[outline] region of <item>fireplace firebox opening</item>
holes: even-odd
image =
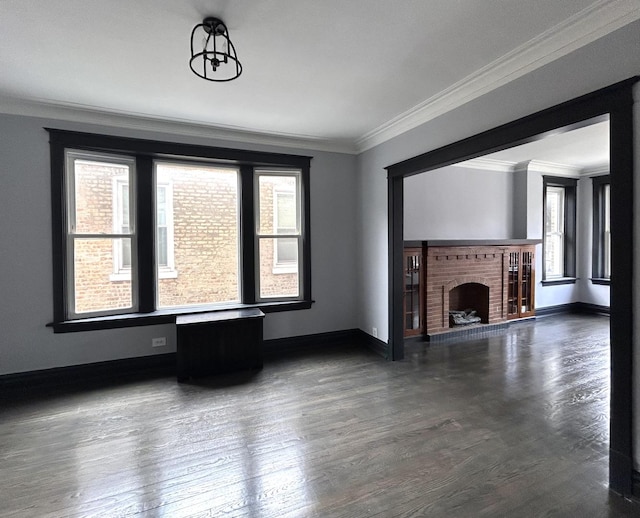
[[[481,323],[489,323],[489,287],[479,283],[472,282],[462,284],[450,290],[449,295],[449,311],[459,311],[468,313],[473,312],[471,316],[475,316],[479,317]],[[455,327],[454,319],[450,319],[450,327]]]

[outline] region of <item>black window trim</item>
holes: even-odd
[[[310,308],[313,302],[311,295],[310,191],[310,156],[275,153],[160,141],[71,131],[44,127],[49,134],[51,169],[52,241],[53,292],[53,321],[47,324],[55,333],[174,323],[177,315],[240,308],[257,307],[266,313]],[[199,306],[191,308],[173,308],[157,310],[155,306],[155,270],[152,266],[155,260],[153,234],[154,209],[152,168],[154,159],[167,159],[202,162],[238,167],[240,176],[240,220],[241,248],[242,302],[238,304]],[[66,317],[67,302],[65,248],[66,233],[65,208],[65,152],[69,149],[91,152],[116,153],[134,157],[136,161],[137,200],[136,207],[138,250],[138,312],[69,320]],[[254,212],[253,169],[261,167],[280,167],[300,170],[302,219],[302,268],[301,297],[294,300],[287,298],[277,301],[257,302],[256,295],[254,224]]]
[[[593,213],[593,231],[592,254],[592,276],[591,280],[592,284],[603,285],[610,285],[610,278],[604,277],[604,246],[603,239],[604,213],[602,209],[603,205],[604,185],[610,185],[610,174],[606,174],[592,177],[593,199],[593,203],[592,207]]]
[[[564,275],[560,278],[546,279],[546,268],[543,266],[543,273],[542,286],[549,286],[567,284],[573,284],[577,281],[576,274],[576,218],[577,196],[577,183],[578,179],[573,178],[543,175],[543,248],[542,252],[543,264],[546,259],[545,240],[546,234],[546,219],[547,187],[563,187],[565,191],[564,218],[564,262],[563,271]]]

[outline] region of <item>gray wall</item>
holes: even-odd
[[[542,239],[543,195],[543,174],[554,174],[547,168],[544,173],[537,170],[529,162],[517,165],[513,172],[493,171],[456,166],[451,166],[404,179],[405,198],[404,203],[404,240],[454,239]],[[583,176],[578,182],[577,203],[577,283],[555,286],[542,286],[543,263],[542,245],[536,246],[536,307],[541,308],[577,302],[609,306],[609,286],[591,284],[592,246],[592,179]]]
[[[429,173],[410,177],[404,180],[404,236],[405,240],[446,239],[508,239],[513,237],[513,173],[507,172],[482,170],[456,166],[449,166]]]
[[[639,46],[640,22],[634,22],[574,52],[532,72],[504,86],[361,154],[358,158],[358,223],[360,263],[358,316],[360,328],[369,333],[375,326],[381,340],[388,340],[388,292],[386,166],[457,141],[628,78],[640,73],[640,57]],[[640,171],[640,110],[636,102],[635,110],[636,170]],[[634,259],[636,271],[640,271],[640,235],[638,231],[640,220],[640,210],[636,210]],[[635,383],[635,409],[640,401],[640,387]],[[637,334],[634,340],[637,359],[640,363],[640,350]],[[635,294],[640,293],[640,276],[635,277]],[[640,205],[640,182],[636,182],[636,199]],[[636,433],[636,447],[635,451],[640,451],[640,433]]]
[[[50,169],[48,135],[42,127],[48,127],[199,144],[313,155],[311,175],[312,296],[316,302],[310,310],[268,314],[265,320],[265,338],[277,338],[356,328],[356,285],[357,265],[355,260],[356,212],[354,201],[356,188],[355,159],[352,155],[231,143],[157,133],[86,125],[75,123],[5,115],[0,117],[0,174],[4,182],[0,192],[2,251],[0,258],[0,330],[0,374],[12,373],[175,351],[175,331],[172,325],[58,334],[44,326],[52,320],[51,212]],[[168,347],[151,349],[151,337],[168,336]]]

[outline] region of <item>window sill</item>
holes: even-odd
[[[197,308],[187,308],[159,310],[147,313],[132,313],[48,323],[47,327],[53,328],[53,333],[62,333],[87,331],[166,324],[173,324],[178,315],[192,314],[233,309],[258,308],[265,313],[310,309],[314,301],[297,301],[271,302],[252,304],[237,304],[222,306],[201,306]]]
[[[577,278],[573,277],[563,277],[559,278],[556,278],[552,279],[544,280],[541,282],[543,286],[566,285],[567,284],[575,284],[577,280]]]
[[[611,279],[609,278],[592,278],[590,279],[593,285],[605,285],[609,286],[611,281]]]
[[[158,279],[174,279],[178,277],[178,271],[173,269],[163,268],[158,271]],[[118,273],[112,273],[109,277],[109,281],[114,282],[131,281],[131,272],[120,272]]]
[[[276,275],[285,274],[297,274],[298,272],[298,266],[296,265],[292,266],[286,265],[275,265],[272,270],[272,274]]]

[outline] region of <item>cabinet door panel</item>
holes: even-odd
[[[516,249],[512,249],[509,253],[508,283],[507,316],[510,319],[527,317],[535,315],[534,303],[535,299],[535,255],[532,247],[524,247]]]
[[[411,336],[421,334],[423,329],[423,258],[421,249],[405,249],[404,254],[404,284],[403,288],[404,292],[404,331],[405,336]]]

